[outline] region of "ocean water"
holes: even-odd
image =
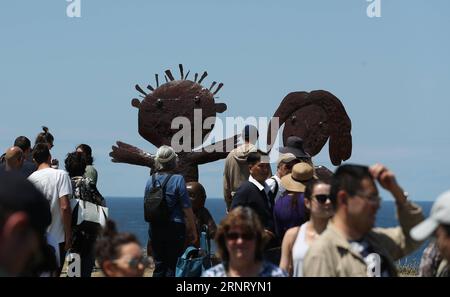
[[[109,212],[110,218],[116,222],[119,231],[124,232],[130,232],[135,234],[138,238],[142,246],[146,247],[148,237],[147,233],[148,225],[144,220],[143,209],[143,198],[127,197],[106,198],[107,204],[109,208]],[[394,201],[383,201],[377,215],[376,227],[394,227],[398,225],[395,210],[395,205]],[[206,201],[206,206],[212,215],[217,225],[224,218],[226,205],[223,199],[208,198]],[[400,263],[417,266],[419,264],[421,255],[426,245],[425,243],[421,248],[412,254],[400,260]],[[433,202],[425,201],[414,201],[421,206],[426,217],[428,216]]]

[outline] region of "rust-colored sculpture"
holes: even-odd
[[[172,120],[177,117],[182,116],[194,124],[194,109],[202,109],[202,115],[201,124],[208,116],[215,120],[216,113],[222,113],[228,107],[223,103],[215,103],[214,97],[224,84],[218,84],[216,90],[212,91],[216,84],[214,81],[209,89],[202,87],[201,83],[207,75],[205,71],[199,80],[196,72],[193,81],[187,79],[189,72],[184,76],[183,67],[179,64],[181,79],[176,81],[170,70],[166,70],[164,75],[166,82],[159,87],[159,79],[156,73],[156,90],[148,84],[147,89],[151,92],[147,93],[138,85],[134,86],[142,95],[143,101],[134,98],[130,104],[139,109],[138,124],[139,135],[157,147],[164,145],[171,145],[172,138],[180,129],[171,129]],[[279,125],[285,124],[283,135],[283,143],[291,135],[300,136],[304,141],[304,148],[312,156],[317,155],[330,138],[329,151],[330,159],[334,165],[338,165],[344,160],[350,158],[352,149],[351,128],[351,122],[340,100],[327,91],[319,90],[310,92],[296,92],[288,94],[283,100],[273,116],[279,118]],[[187,182],[198,181],[198,165],[204,164],[225,158],[228,153],[225,147],[231,142],[233,149],[236,145],[238,134],[228,139],[220,141],[198,151],[179,152],[179,165],[174,173],[182,174]],[[113,162],[134,164],[153,168],[153,155],[131,145],[118,141],[117,146],[113,146],[110,154]],[[202,129],[201,141],[212,131],[214,124],[208,129]],[[271,130],[269,125],[267,141],[269,152],[272,147]],[[192,149],[202,144],[195,143],[192,136],[190,147]],[[211,150],[211,146],[223,148],[221,152]],[[191,135],[194,135],[194,125],[191,124]]]
[[[304,142],[304,149],[312,156],[317,156],[329,138],[329,154],[331,162],[337,166],[342,162],[350,158],[352,149],[351,122],[340,100],[328,91],[320,90],[309,92],[297,92],[289,93],[283,100],[273,116],[279,118],[279,125],[285,124],[283,132],[283,142],[286,142],[287,138],[294,135],[302,138]],[[269,151],[272,147],[270,123],[269,125],[268,134],[268,145]]]
[[[187,79],[189,72],[184,76],[183,66],[179,64],[181,80],[175,80],[170,70],[166,70],[164,75],[166,82],[159,87],[159,77],[156,73],[156,89],[148,84],[147,89],[151,92],[147,93],[138,85],[135,86],[144,99],[142,102],[135,98],[130,104],[139,109],[138,122],[139,135],[157,147],[164,145],[171,145],[171,139],[180,129],[171,129],[172,119],[181,116],[187,118],[190,122],[194,123],[194,109],[202,109],[202,115],[201,124],[208,117],[215,119],[216,112],[221,113],[226,110],[226,103],[215,103],[214,97],[224,84],[219,83],[214,93],[213,90],[217,82],[213,82],[209,89],[202,87],[201,82],[208,76],[206,71],[198,80],[198,74],[196,73],[193,81]],[[201,145],[201,143],[194,143],[194,136],[191,140],[190,151],[178,153],[179,164],[175,172],[183,175],[186,181],[198,181],[198,165],[215,161],[227,157],[225,146],[230,140],[235,147],[238,135],[231,138],[213,144],[199,151],[192,151],[194,147]],[[153,160],[152,155],[134,146],[118,141],[117,146],[113,146],[110,154],[113,162],[134,164],[153,168]],[[212,131],[214,125],[209,129],[202,129],[201,142]],[[222,147],[222,152],[212,151],[211,146]],[[191,124],[191,135],[194,135],[194,125]]]

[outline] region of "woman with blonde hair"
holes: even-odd
[[[238,206],[228,213],[219,226],[215,237],[218,256],[222,259],[222,263],[215,266],[204,272],[202,276],[209,277],[273,277],[282,277],[287,275],[284,271],[270,262],[264,261],[263,256],[264,247],[266,242],[264,229],[257,215],[251,208],[247,207]]]

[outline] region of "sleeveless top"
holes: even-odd
[[[306,242],[306,234],[307,226],[310,222],[307,222],[302,225],[301,225],[293,246],[292,248],[293,272],[293,277],[299,277],[303,276],[303,262],[306,254],[309,248],[309,246]]]

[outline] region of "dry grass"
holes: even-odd
[[[404,258],[406,259],[397,262],[397,267],[399,274],[400,277],[418,277],[419,273],[419,262],[415,261],[408,260],[408,258]]]

